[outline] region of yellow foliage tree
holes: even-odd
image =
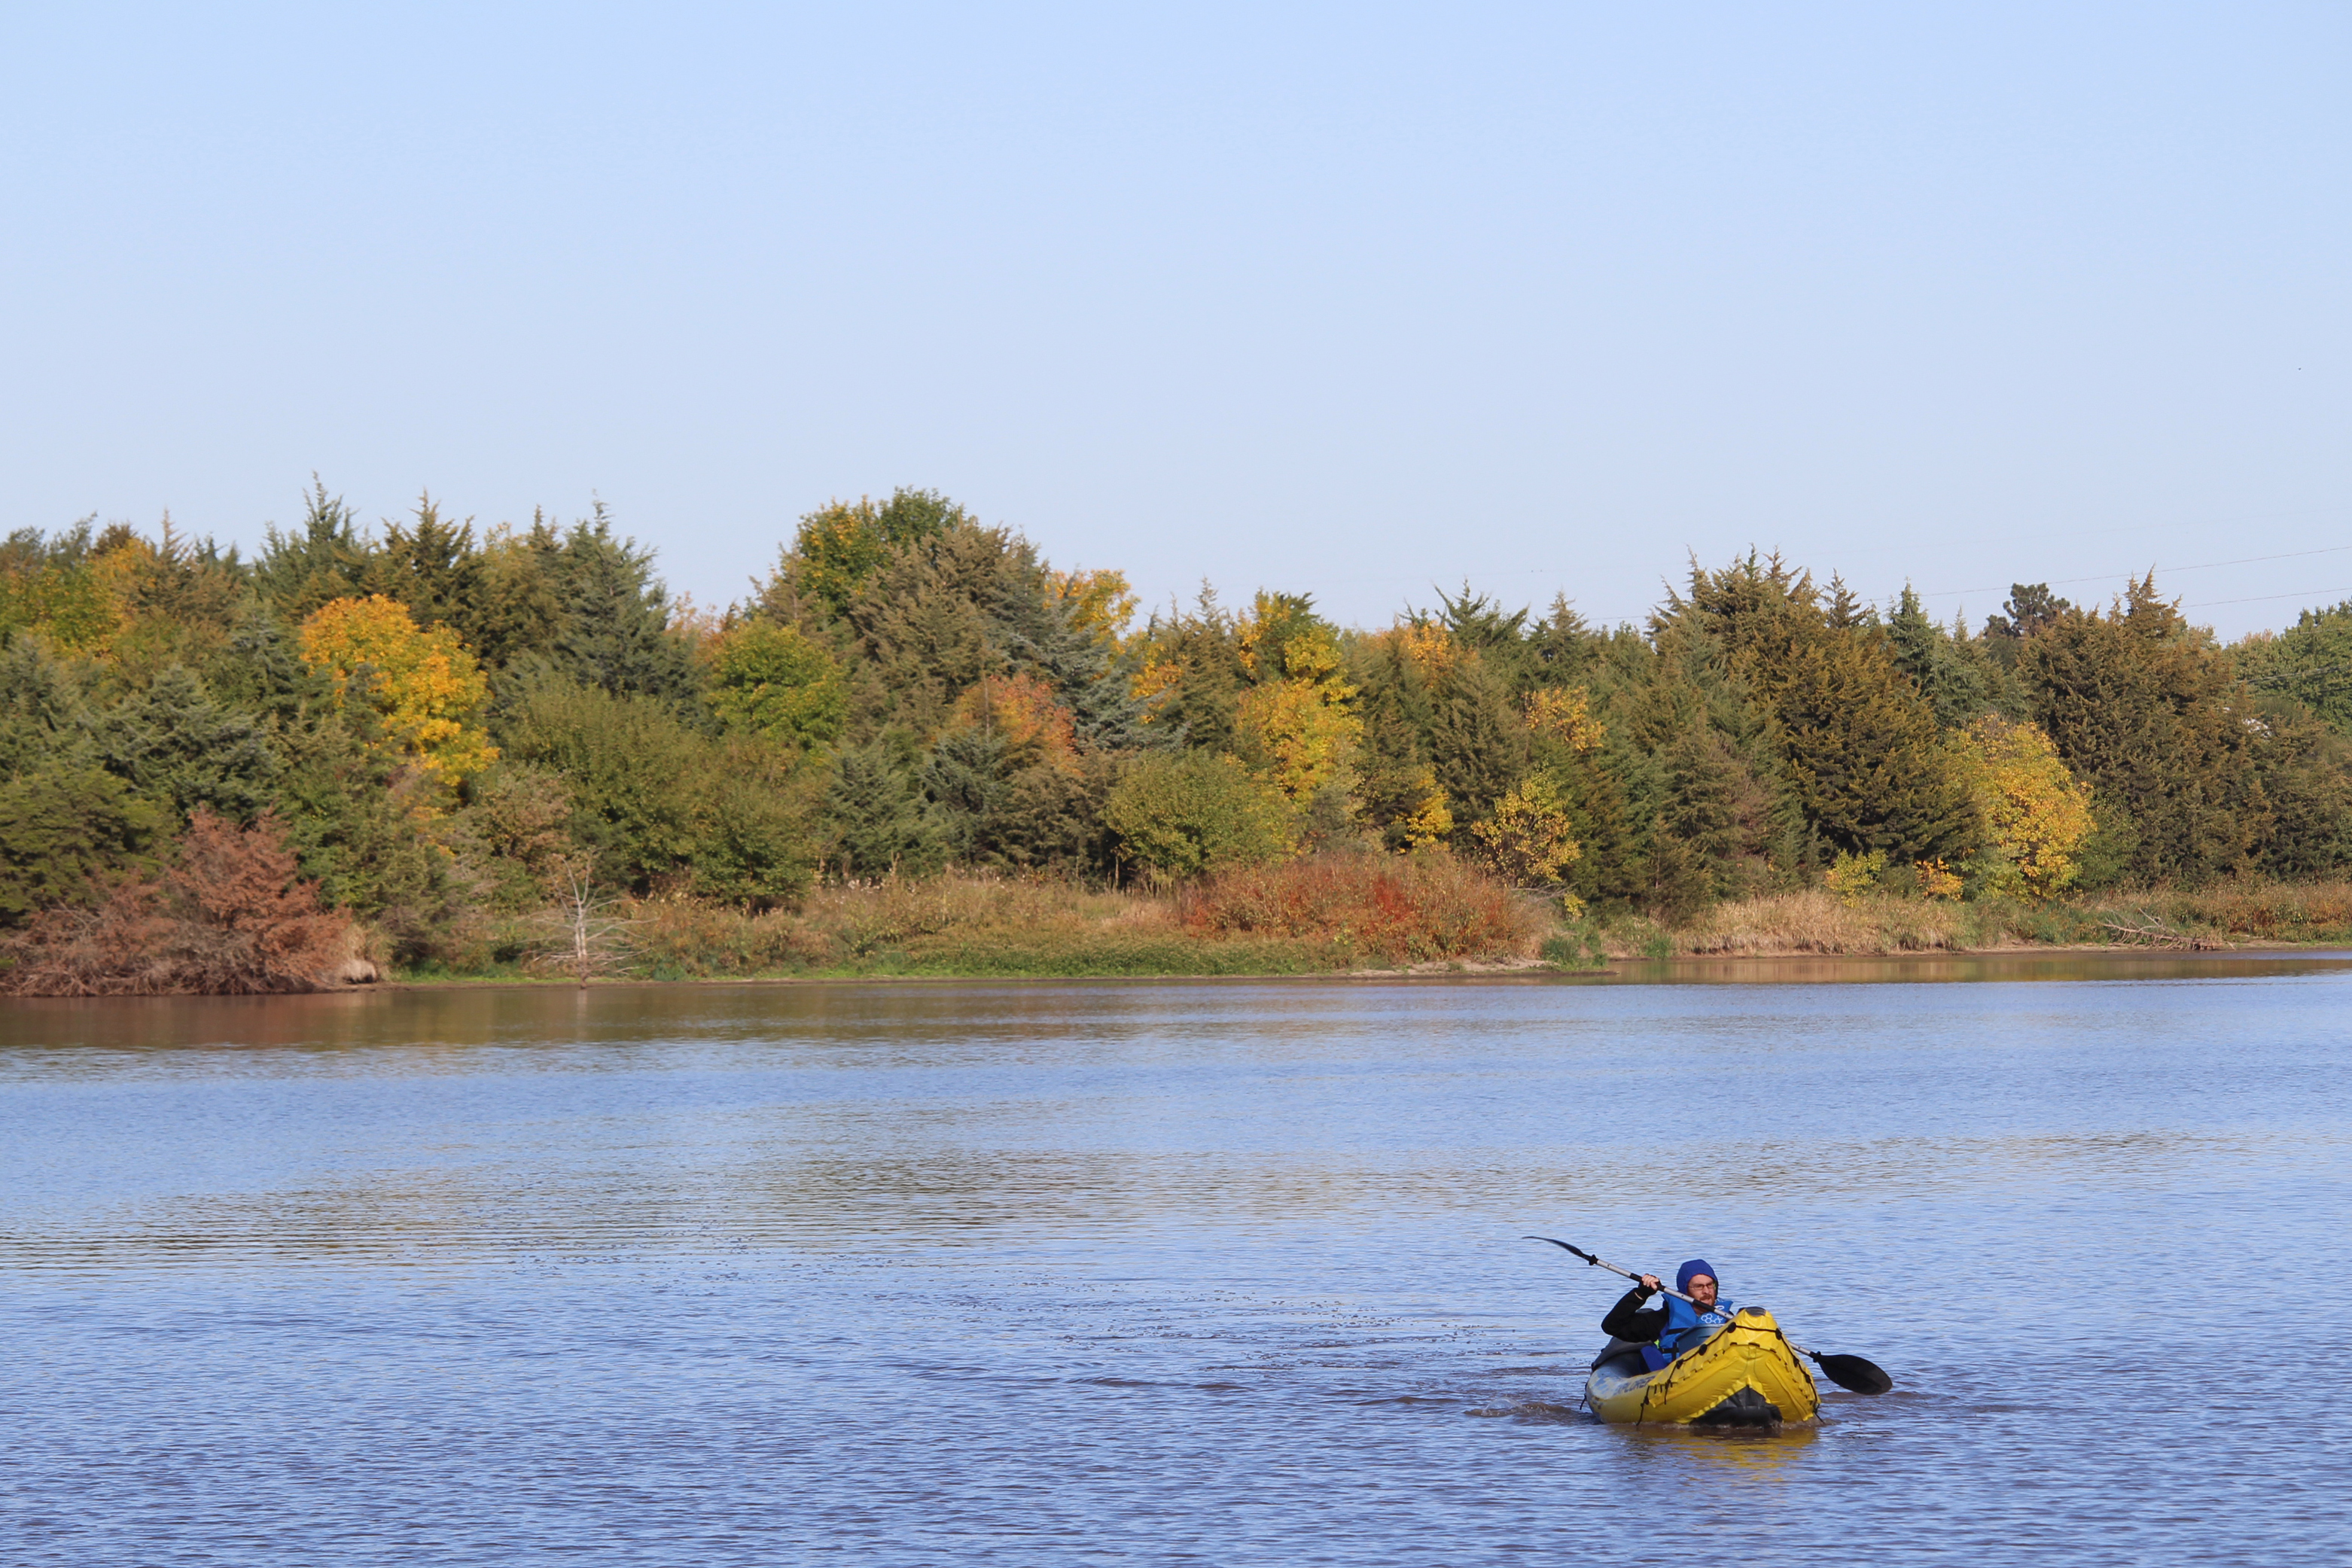
[[[1405,657],[1416,665],[1425,679],[1441,679],[1458,664],[1463,651],[1462,646],[1447,629],[1441,625],[1416,621],[1404,622],[1395,629],[1395,635]]]
[[[2077,873],[2076,853],[2094,830],[2090,786],[2073,778],[2048,736],[2036,727],[1989,716],[1978,721],[1958,741],[1956,759],[1960,773],[1968,780],[1992,841],[1983,856],[1984,885],[1995,892],[2033,900],[2050,898],[2069,884]]]
[[[1243,663],[1254,678],[1262,683],[1293,678],[1332,688],[1334,701],[1343,702],[1356,695],[1339,677],[1343,660],[1333,628],[1314,614],[1307,597],[1258,591],[1250,612],[1236,624],[1235,633]]]
[[[1592,750],[1606,739],[1606,727],[1591,716],[1588,693],[1581,687],[1573,689],[1542,688],[1529,694],[1525,702],[1525,718],[1530,733],[1580,753]]]
[[[420,629],[405,606],[390,597],[374,596],[331,601],[310,615],[299,630],[302,656],[312,667],[331,673],[340,700],[359,671],[371,672],[366,689],[371,705],[382,717],[389,740],[404,759],[452,788],[494,762],[499,753],[470,722],[487,700],[487,682],[469,652],[447,627]]]
[[[1517,886],[1550,886],[1560,883],[1568,867],[1581,856],[1580,845],[1574,840],[1572,823],[1554,785],[1541,774],[1528,774],[1496,801],[1492,816],[1471,830],[1484,857],[1504,879]]]
[[[1301,806],[1328,787],[1351,791],[1357,779],[1356,758],[1363,729],[1360,719],[1332,695],[1332,688],[1304,680],[1291,679],[1265,684],[1244,693],[1240,699],[1237,727],[1243,764],[1272,781],[1294,805]]]
[[[1915,862],[1914,871],[1919,892],[1927,898],[1958,899],[1964,890],[1963,877],[1949,869],[1940,857]]]
[[[131,621],[138,578],[159,554],[152,543],[125,530],[110,529],[94,550],[72,564],[50,563],[29,568],[13,563],[0,568],[0,629],[22,628],[37,633],[58,653],[105,658]]]
[[[1294,805],[1302,807],[1327,789],[1351,794],[1358,782],[1357,762],[1364,725],[1351,705],[1357,691],[1341,678],[1342,658],[1333,629],[1310,614],[1305,600],[1261,592],[1236,630],[1244,664],[1258,684],[1240,696],[1236,724],[1239,760],[1275,784]]]
[[[1824,873],[1824,885],[1843,903],[1850,905],[1859,905],[1867,894],[1880,891],[1889,858],[1884,849],[1874,849],[1865,853],[1842,852]]]
[[[1073,623],[1115,652],[1125,651],[1131,640],[1128,632],[1140,602],[1122,572],[1111,569],[1052,572],[1056,596],[1071,609]]]
[[[1424,764],[1414,769],[1409,781],[1412,802],[1395,825],[1401,831],[1406,851],[1427,849],[1444,841],[1455,826],[1446,794],[1435,779],[1433,768]]]

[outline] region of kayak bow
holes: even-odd
[[[1649,1372],[1638,1346],[1613,1339],[1594,1362],[1586,1386],[1587,1403],[1602,1422],[1616,1424],[1694,1424],[1705,1426],[1761,1426],[1810,1421],[1819,1415],[1820,1399],[1811,1376],[1768,1310],[1751,1307],[1738,1310],[1730,1322],[1680,1354],[1664,1368]]]

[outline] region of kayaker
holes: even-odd
[[[1618,1301],[1602,1322],[1602,1330],[1619,1340],[1642,1344],[1644,1362],[1653,1372],[1667,1365],[1695,1329],[1728,1322],[1732,1302],[1719,1300],[1716,1270],[1705,1259],[1693,1259],[1680,1265],[1675,1289],[1694,1300],[1688,1302],[1670,1294],[1658,1308],[1644,1310],[1642,1303],[1663,1288],[1658,1277],[1647,1274]]]

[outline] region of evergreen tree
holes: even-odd
[[[652,554],[631,539],[616,538],[601,501],[590,520],[573,525],[551,563],[562,617],[548,663],[567,679],[598,687],[616,696],[645,696],[665,704],[683,717],[699,713],[700,675],[688,645],[670,632],[667,593],[652,574]]]
[[[2352,743],[2293,699],[2272,697],[2260,703],[2253,758],[2256,779],[2271,815],[2256,848],[2262,868],[2280,875],[2304,877],[2340,874],[2352,862]]]
[[[1574,608],[1564,593],[1557,594],[1549,613],[1528,633],[1525,648],[1530,664],[1528,679],[1534,685],[1566,688],[1586,685],[1607,638],[1595,631]]]
[[[1527,624],[1530,611],[1525,608],[1507,614],[1498,601],[1473,592],[1465,580],[1458,598],[1438,591],[1442,613],[1430,619],[1444,626],[1457,643],[1477,654],[1489,671],[1501,680],[1507,692],[1515,697],[1540,682],[1541,664],[1538,650],[1532,645]]]
[[[174,664],[144,692],[116,706],[97,727],[98,752],[107,768],[147,797],[170,802],[184,821],[202,805],[238,823],[250,823],[275,802],[274,783],[284,764],[261,721],[220,707],[193,672]]]
[[[288,622],[298,622],[331,600],[362,596],[370,575],[374,547],[360,532],[355,515],[341,497],[330,497],[315,475],[299,530],[282,535],[274,524],[265,527],[265,547],[253,570],[254,585],[271,608]]]
[[[2331,608],[2301,611],[2295,625],[2275,638],[2240,644],[2240,664],[2250,683],[2259,690],[2281,694],[2305,706],[2341,735],[2352,739],[2352,600]]]
[[[167,826],[165,811],[110,774],[89,766],[60,761],[26,769],[0,781],[0,925],[21,927],[40,908],[62,903],[80,904],[96,899],[111,873],[148,864]]]
[[[1984,629],[1984,643],[1994,663],[2004,669],[2016,666],[2027,640],[2052,627],[2074,607],[2066,600],[2053,593],[2047,584],[2013,584],[2002,613],[1988,617]]]
[[[1506,683],[1474,651],[1465,650],[1432,684],[1426,746],[1437,784],[1444,789],[1458,830],[1486,821],[1501,797],[1525,774],[1528,763],[1528,737]]]
[[[11,775],[57,763],[83,764],[94,761],[93,719],[77,667],[54,655],[41,637],[19,633],[10,638],[0,651],[0,774]]]
[[[875,574],[901,549],[931,540],[953,528],[985,531],[971,514],[936,492],[901,487],[882,506],[865,498],[854,504],[836,501],[803,517],[795,538],[766,591],[766,609],[778,613],[785,601],[822,607],[835,616],[846,616]]]
[[[74,669],[49,653],[39,638],[19,633],[0,653],[0,926],[22,926],[38,908],[62,902],[85,902],[97,896],[110,874],[145,863],[168,825],[166,812],[97,765],[92,717]]]
[[[1850,591],[1840,575],[1832,573],[1828,596],[1823,607],[1824,617],[1832,627],[1841,630],[1849,630],[1874,626],[1877,622],[1876,611]]]
[[[457,524],[445,519],[428,493],[420,497],[412,523],[386,521],[384,543],[368,563],[368,591],[383,594],[406,604],[421,626],[448,625],[471,646],[478,643],[482,601],[483,563],[475,541],[471,519]]]
[[[1858,853],[1883,850],[1892,860],[1964,859],[1979,831],[1969,795],[1944,755],[1932,712],[1892,657],[1885,632],[1874,626],[1832,626],[1808,577],[1753,554],[1717,573],[1693,567],[1689,595],[1672,599],[1658,631],[1685,622],[1702,632],[1773,716],[1781,763],[1810,830],[1837,849]]]
[[[1204,583],[1192,611],[1174,606],[1151,617],[1143,632],[1138,685],[1148,706],[1150,727],[1171,741],[1218,753],[1231,753],[1239,743],[1237,729],[1240,696],[1252,682],[1231,614],[1220,605],[1212,587]]]
[[[838,754],[825,801],[825,816],[832,828],[831,860],[848,876],[868,880],[892,873],[916,875],[937,870],[948,857],[949,838],[930,810],[921,784],[922,758],[912,737],[902,731],[885,731]]]
[[[1927,702],[1940,729],[1954,730],[1965,727],[1985,710],[1984,683],[1975,664],[1955,647],[1951,636],[1926,615],[1914,591],[1906,584],[1887,621],[1888,643],[1896,666],[1910,678]]]
[[[2271,813],[2252,753],[2255,731],[2247,725],[2246,703],[2234,689],[2228,659],[2192,632],[2171,604],[2158,597],[2151,575],[2133,581],[2122,601],[2106,612],[2069,609],[2023,639],[2020,669],[2035,703],[2035,716],[2073,773],[2093,784],[2095,798],[2126,812],[2137,842],[2125,870],[2141,879],[2203,879],[2247,865],[2270,827]]]

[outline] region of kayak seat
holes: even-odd
[[[1621,1340],[1612,1336],[1590,1364],[1589,1370],[1596,1371],[1613,1363],[1622,1363],[1611,1368],[1623,1375],[1636,1375],[1649,1369],[1642,1354],[1644,1346],[1638,1343]]]

